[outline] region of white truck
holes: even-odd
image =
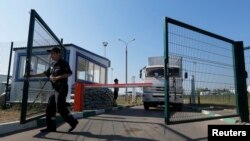
[[[149,57],[148,60],[148,65],[144,67],[144,68],[140,70],[140,78],[142,78],[145,83],[152,83],[152,87],[144,87],[143,90],[143,98],[142,98],[145,110],[149,110],[149,107],[156,107],[159,105],[164,105],[165,103],[165,98],[164,90],[165,92],[164,79],[165,81],[164,72],[164,57],[162,56],[156,57]],[[170,107],[177,110],[181,110],[183,106],[183,87],[182,82],[183,84],[182,71],[182,58],[180,57],[174,56],[170,56],[169,59],[169,71],[168,69],[169,75],[169,103]]]

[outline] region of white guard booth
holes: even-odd
[[[70,95],[72,91],[75,82],[94,83],[98,83],[103,84],[107,83],[108,73],[108,69],[110,66],[110,60],[87,50],[73,44],[64,44],[66,51],[66,60],[68,61],[73,73],[68,79],[69,89],[68,94],[67,101],[70,102]],[[23,77],[25,72],[26,52],[27,47],[20,47],[18,48],[14,48],[15,53],[14,60],[14,64],[13,66],[11,90],[10,97],[10,102],[14,103],[18,103],[22,101],[23,88],[23,84],[24,80]],[[47,102],[52,89],[50,81],[46,77],[40,78],[30,78],[30,82],[28,98],[28,102]],[[34,47],[32,50],[31,73],[35,73],[34,74],[43,72],[49,68],[51,63],[50,54],[46,51],[56,46],[43,46],[39,47]]]

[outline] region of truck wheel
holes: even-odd
[[[149,110],[149,104],[145,103],[144,104],[144,110]]]

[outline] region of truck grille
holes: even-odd
[[[164,87],[152,87],[151,90],[153,93],[156,92],[162,92],[163,94],[164,90]]]

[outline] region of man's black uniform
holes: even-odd
[[[69,131],[71,131],[71,129],[75,127],[78,122],[70,113],[66,105],[66,99],[68,91],[68,86],[67,82],[68,80],[67,78],[63,78],[55,81],[51,81],[52,85],[52,86],[56,92],[54,93],[58,92],[58,96],[59,97],[55,96],[56,94],[51,95],[49,99],[48,104],[46,111],[46,115],[47,129],[51,131],[56,131],[56,120],[55,122],[56,110],[57,110],[65,121],[70,124],[71,128]],[[62,75],[66,73],[67,74],[72,74],[72,72],[70,68],[68,63],[65,60],[59,59],[54,65],[46,71],[43,73],[45,73],[47,77],[53,76],[54,77]],[[57,101],[57,105],[56,106],[56,101]],[[57,100],[55,98],[57,97]]]
[[[117,102],[116,101],[118,97],[118,93],[119,89],[120,88],[116,87],[114,89],[114,97],[113,106],[117,106]],[[118,79],[116,79],[114,80],[115,84],[118,84]]]

